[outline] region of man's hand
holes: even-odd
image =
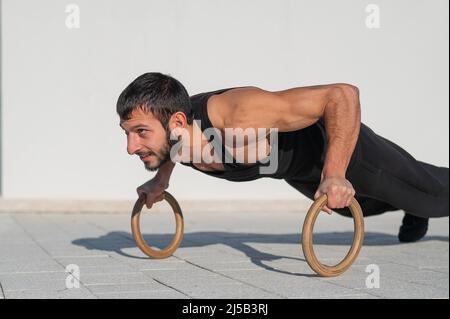
[[[327,194],[328,201],[326,205],[321,209],[329,214],[332,213],[331,209],[348,207],[350,204],[352,198],[355,194],[352,184],[346,179],[342,177],[330,177],[326,178],[323,178],[319,187],[314,196],[314,200],[318,198],[323,194]]]
[[[146,196],[146,205],[149,210],[155,202],[163,201],[164,197],[163,193],[168,187],[171,174],[175,165],[175,163],[171,161],[168,161],[162,164],[154,178],[145,183],[137,188],[137,192],[139,196],[144,195]]]
[[[144,193],[146,196],[146,206],[149,210],[153,205],[156,202],[162,201],[164,198],[163,192],[168,188],[169,184],[162,179],[157,177],[155,177],[137,188],[137,192],[140,197]]]

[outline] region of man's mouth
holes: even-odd
[[[143,161],[148,160],[151,155],[153,155],[153,153],[149,152],[148,153],[140,154],[139,155],[140,159]]]

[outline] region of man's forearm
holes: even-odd
[[[161,165],[158,170],[156,176],[155,174],[155,179],[157,179],[161,181],[161,182],[168,183],[169,180],[172,172],[175,165],[175,163],[170,160],[168,160],[168,161]]]
[[[323,178],[332,177],[344,177],[356,144],[359,135],[361,115],[359,97],[357,89],[347,89],[338,91],[325,107],[324,114],[324,119],[328,142],[326,153],[325,161],[322,173]]]

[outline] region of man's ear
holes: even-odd
[[[186,128],[188,124],[186,115],[182,112],[175,112],[171,117],[169,121],[169,128],[172,130],[176,128]]]

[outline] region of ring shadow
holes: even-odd
[[[312,277],[317,277],[318,275],[296,273],[274,268],[265,264],[264,261],[270,261],[277,260],[282,258],[303,261],[306,259],[278,255],[262,252],[248,245],[248,243],[277,244],[292,244],[299,245],[301,238],[300,234],[269,234],[247,233],[211,232],[192,232],[184,234],[182,243],[180,245],[181,248],[203,247],[210,245],[222,244],[230,247],[245,254],[253,264],[267,270],[285,274]],[[123,249],[137,247],[131,233],[122,231],[114,231],[96,238],[82,238],[72,241],[73,244],[84,247],[89,250],[93,249],[113,252],[126,257],[138,259],[148,259],[148,257],[133,256],[122,251]],[[350,246],[350,239],[353,235],[353,232],[331,232],[327,233],[320,233],[314,234],[314,245],[325,245]],[[396,236],[375,232],[366,232],[363,246],[377,246],[400,245]],[[169,234],[143,234],[144,240],[152,246],[161,249],[165,247],[172,239],[173,235]],[[445,236],[429,236],[421,240],[426,241],[435,240],[448,242],[449,238]]]

